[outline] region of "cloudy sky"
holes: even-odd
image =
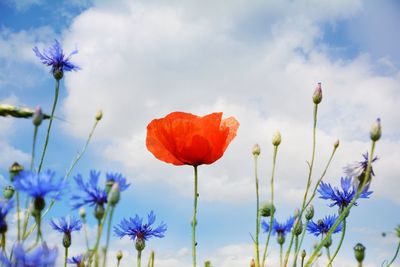
[[[367,247],[366,266],[378,266],[393,255],[397,240],[392,231],[399,222],[400,154],[400,37],[397,32],[400,24],[400,4],[396,1],[316,1],[273,1],[131,1],[127,0],[101,1],[0,0],[0,102],[29,107],[42,106],[45,112],[50,113],[54,91],[54,82],[47,68],[36,59],[31,47],[47,48],[58,38],[68,53],[77,47],[80,52],[71,59],[83,69],[78,72],[67,73],[61,87],[60,99],[45,165],[62,175],[86,140],[97,110],[103,109],[104,115],[86,154],[73,172],[88,176],[90,170],[122,172],[133,185],[124,193],[114,221],[137,214],[144,216],[152,209],[169,226],[165,239],[149,241],[145,251],[156,250],[156,265],[161,267],[190,266],[193,171],[191,167],[177,167],[158,161],[145,148],[146,125],[154,118],[162,117],[173,111],[184,111],[202,115],[221,110],[225,117],[234,116],[240,123],[239,131],[223,158],[214,164],[199,167],[198,263],[210,259],[215,267],[232,267],[247,266],[253,255],[250,234],[254,233],[255,200],[252,149],[255,142],[261,145],[260,167],[261,199],[268,200],[272,157],[271,136],[278,129],[282,134],[282,143],[279,149],[276,176],[277,219],[283,221],[299,207],[307,179],[307,161],[311,157],[312,125],[312,94],[317,83],[321,81],[324,96],[319,108],[318,121],[315,181],[325,165],[335,141],[340,139],[340,147],[324,180],[338,186],[345,165],[359,160],[370,147],[369,128],[378,116],[382,121],[383,135],[375,150],[380,159],[374,166],[376,175],[371,187],[374,192],[370,199],[359,201],[348,221],[348,234],[337,260],[339,266],[354,266],[352,248],[359,241]],[[33,128],[30,121],[0,118],[0,174],[5,185],[8,166],[15,160],[29,164]],[[112,237],[113,251],[123,249],[126,257],[120,266],[129,266],[129,258],[134,258],[134,247],[131,241]],[[317,198],[314,203],[317,218],[337,212]],[[69,209],[67,199],[53,212],[53,216],[59,216]],[[271,262],[277,262],[278,247],[273,241]],[[304,247],[309,251],[315,239],[308,235]],[[49,232],[51,243],[58,244],[57,236]],[[44,126],[39,132],[42,145],[45,131]],[[83,245],[78,241],[74,249],[77,253]],[[389,232],[384,239],[381,232]]]

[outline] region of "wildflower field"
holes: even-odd
[[[9,1],[0,4],[0,185],[4,188],[0,200],[0,267],[40,267],[63,266],[91,267],[128,266],[171,267],[362,266],[400,266],[399,159],[400,54],[391,44],[381,45],[389,36],[394,44],[400,44],[393,27],[399,20],[400,5],[388,1],[380,5],[366,1],[328,2],[257,1],[207,2],[88,1],[64,3],[51,7],[50,1]],[[365,37],[375,33],[380,42]]]

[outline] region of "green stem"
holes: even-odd
[[[304,267],[304,257],[302,257],[301,263],[301,267]]]
[[[38,243],[40,239],[41,240],[42,240],[41,225],[41,218],[40,213],[39,215],[35,216],[37,227],[38,225],[37,230],[37,234],[36,243]]]
[[[138,250],[137,259],[137,267],[140,267],[141,265],[141,250]]]
[[[259,202],[259,183],[257,169],[257,161],[258,157],[256,154],[254,157],[255,178],[256,190],[256,225],[255,244],[255,254],[256,259],[255,261],[256,267],[260,267],[260,263],[259,246],[259,237],[260,221]]]
[[[120,265],[120,260],[118,258],[117,263],[117,267],[121,266]]]
[[[196,267],[196,248],[197,244],[196,239],[196,229],[197,221],[196,216],[197,212],[197,208],[198,188],[198,173],[197,166],[194,166],[194,206],[192,224],[192,253],[193,263],[193,267]]]
[[[328,262],[329,262],[327,266],[329,267],[333,266],[331,265],[332,259],[330,253],[329,247],[326,247]]]
[[[87,231],[87,227],[86,220],[82,218],[82,222],[84,231],[85,239],[87,250],[89,250],[90,249],[88,235]]]
[[[38,128],[39,128],[38,126],[34,126],[33,140],[32,144],[32,148],[31,161],[30,170],[33,171],[34,164],[35,152],[36,143],[37,137]]]
[[[298,235],[295,236],[295,240],[294,251],[296,252],[298,250],[299,244],[299,239]],[[296,258],[293,264],[294,267],[298,266],[297,265],[297,260]],[[305,232],[304,230],[303,232]]]
[[[17,240],[20,241],[21,241],[21,232],[20,234],[21,228],[20,230],[21,226],[20,209],[20,204],[19,193],[17,190],[16,194],[16,198],[17,212]]]
[[[59,91],[59,80],[56,79],[55,92],[54,100],[51,113],[51,117],[50,117],[45,141],[44,146],[42,153],[41,158],[38,169],[38,174],[41,171],[44,159],[46,152],[50,134],[50,132],[54,116],[55,109],[57,104]]]
[[[262,265],[260,266],[264,267],[265,265],[266,258],[269,242],[272,230],[272,227],[274,216],[275,211],[274,206],[274,180],[275,174],[276,160],[278,148],[278,146],[274,146],[274,150],[272,167],[272,171],[270,184],[271,188],[271,214],[270,218],[269,229],[265,247],[263,255]]]
[[[112,220],[114,209],[114,208],[112,205],[110,212],[109,218],[108,219],[107,234],[105,250],[104,250],[103,267],[107,266],[106,265],[107,252],[108,248],[110,239],[111,227]]]
[[[154,267],[154,261],[155,255],[154,251],[151,251],[148,264],[148,267]]]
[[[309,171],[306,188],[305,193],[303,199],[302,208],[300,213],[299,216],[301,218],[304,211],[307,206],[306,207],[306,202],[308,194],[311,184],[311,180],[314,163],[315,158],[316,142],[316,130],[317,120],[318,104],[314,104],[313,119],[313,135],[312,152],[311,161],[309,165]],[[292,230],[291,236],[291,240],[287,249],[287,251],[285,257],[284,266],[286,267],[287,265],[290,254],[291,248],[293,243],[294,235]],[[296,223],[296,224],[300,222],[300,220]]]
[[[397,257],[399,253],[400,247],[400,241],[397,247],[397,249],[394,256],[387,266],[388,267],[394,262]]]
[[[97,251],[99,246],[101,234],[102,234],[103,227],[109,211],[110,205],[108,202],[107,205],[103,218],[103,219],[98,221],[98,231],[95,245],[91,254],[89,257],[91,258],[94,256],[92,255],[97,255]],[[95,258],[96,260],[96,257]]]
[[[68,266],[67,265],[68,251],[68,247],[65,247],[65,254],[64,267]]]
[[[298,255],[300,250],[302,246],[303,241],[305,236],[306,230],[308,226],[309,222],[309,220],[307,220],[305,224],[304,229],[302,233],[302,234],[299,245],[298,244],[297,250],[295,249],[294,263],[293,266],[296,266],[297,264]],[[304,259],[301,261],[304,262]],[[299,214],[299,218],[301,217]]]
[[[284,245],[280,244],[280,267],[282,267],[283,253],[283,246]]]
[[[340,249],[344,239],[346,231],[346,219],[344,219],[343,222],[343,226],[341,238],[339,242],[338,246],[335,251],[328,264],[328,266],[332,266],[332,263],[333,261],[337,255]]]
[[[2,250],[4,253],[6,246],[6,233],[2,233],[1,238],[1,244]]]
[[[311,265],[315,259],[315,258],[323,246],[323,245],[327,239],[328,240],[339,225],[346,217],[353,206],[365,188],[366,187],[368,178],[371,172],[371,164],[374,153],[376,141],[372,141],[370,157],[369,156],[368,162],[367,169],[365,173],[365,177],[362,182],[358,189],[356,194],[352,200],[347,207],[343,210],[334,224],[331,228],[326,235],[325,239],[322,241],[320,243],[315,249],[313,253],[306,263],[306,267],[312,266]]]

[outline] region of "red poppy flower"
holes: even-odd
[[[201,117],[189,113],[179,112],[173,112],[163,118],[151,121],[147,127],[146,147],[159,160],[176,165],[189,165],[196,166],[204,164],[210,164],[221,158],[229,144],[236,135],[239,124],[235,118],[231,117],[226,119],[222,119],[222,113],[214,113]]]

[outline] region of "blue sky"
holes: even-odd
[[[340,138],[341,146],[325,180],[338,186],[343,166],[361,159],[361,154],[369,149],[368,131],[372,122],[378,117],[382,118],[383,136],[376,151],[380,158],[375,167],[377,175],[372,185],[373,195],[353,210],[349,222],[349,232],[337,264],[341,266],[353,266],[352,247],[359,241],[367,247],[367,266],[378,266],[395,252],[396,238],[391,234],[382,239],[381,232],[390,231],[400,222],[399,174],[400,146],[399,110],[400,92],[400,39],[396,28],[400,23],[400,6],[397,1],[265,1],[233,1],[226,3],[211,1],[169,1],[86,1],[2,0],[0,4],[0,102],[32,107],[40,104],[45,112],[50,112],[54,89],[54,82],[46,67],[41,65],[32,52],[32,47],[46,48],[57,38],[62,42],[67,53],[76,47],[80,52],[71,59],[82,67],[81,71],[66,74],[62,84],[57,115],[45,164],[61,176],[85,142],[97,110],[102,109],[105,114],[86,153],[73,173],[88,175],[90,169],[122,172],[133,185],[123,196],[114,221],[136,214],[144,215],[152,209],[169,227],[166,239],[149,241],[148,248],[156,250],[160,267],[190,266],[190,222],[192,206],[192,168],[176,167],[157,161],[145,148],[146,125],[154,118],[179,110],[200,114],[223,111],[226,117],[235,116],[241,123],[238,135],[219,162],[200,168],[199,233],[199,262],[210,258],[216,267],[245,266],[253,255],[249,233],[253,233],[254,209],[255,200],[251,150],[254,143],[261,144],[260,170],[263,199],[269,198],[268,185],[272,158],[271,136],[277,128],[282,132],[283,140],[278,157],[276,189],[277,193],[278,219],[285,220],[298,206],[306,181],[306,162],[310,157],[312,104],[310,99],[317,82],[322,82],[324,97],[319,113],[319,122],[316,173],[321,172],[335,140]],[[33,128],[30,121],[0,118],[0,174],[6,178],[8,167],[15,159],[28,165]],[[133,244],[128,240],[113,239],[113,250],[122,249],[127,256],[126,267],[134,253]],[[333,212],[324,201],[315,200],[317,218]],[[53,216],[62,215],[69,207],[66,200],[54,210]],[[272,261],[276,262],[278,247],[273,243]],[[314,238],[307,237],[306,246],[311,247]],[[49,233],[54,244],[58,243],[57,235]],[[81,239],[77,238],[75,252],[79,251]],[[42,126],[39,150],[43,141],[44,131]]]

